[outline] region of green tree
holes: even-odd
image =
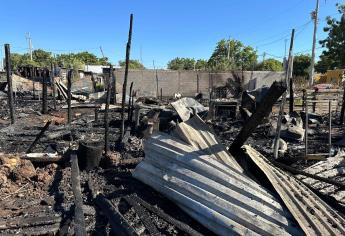
[[[330,69],[341,68],[345,68],[345,4],[336,4],[338,11],[341,15],[340,19],[338,20],[329,16],[326,18],[327,22],[327,26],[323,29],[328,35],[326,39],[320,41],[321,45],[327,49],[322,52],[320,57],[320,61],[317,63],[316,70],[320,72],[324,72]]]
[[[294,57],[293,64],[293,75],[296,76],[300,76],[304,77],[308,76],[311,64],[311,56],[308,54],[302,54]]]
[[[52,59],[51,52],[48,52],[41,49],[37,49],[39,50],[34,50],[32,53],[33,57],[33,61],[37,63],[39,65],[37,66],[46,67],[50,66]]]
[[[283,71],[283,66],[281,61],[272,58],[265,60],[265,61],[258,64],[256,70],[263,71]]]
[[[187,58],[181,58],[177,57],[168,62],[168,69],[173,70],[193,70],[194,68],[195,63],[196,63],[195,59]]]
[[[129,60],[129,69],[145,69],[144,65],[139,62],[139,60]],[[119,64],[122,68],[125,68],[125,64],[126,64],[125,60],[121,60],[120,59]]]
[[[201,59],[200,59],[196,61],[195,68],[198,70],[207,70],[208,68],[208,64],[207,60]]]
[[[255,50],[251,46],[246,46],[241,42],[237,40],[227,40],[223,39],[218,42],[216,47],[208,62],[209,68],[215,71],[222,71],[240,69],[248,70],[252,68],[256,64],[257,60],[257,55]]]

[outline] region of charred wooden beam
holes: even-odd
[[[11,58],[10,60],[11,55],[10,50],[10,46],[9,44],[5,44],[5,57],[6,69],[7,85],[8,103],[9,108],[10,112],[11,124],[13,124],[15,123],[14,104],[13,91],[12,82],[11,63]]]
[[[124,218],[122,214],[114,207],[112,203],[101,194],[97,194],[95,188],[93,181],[91,177],[89,177],[88,182],[88,187],[94,200],[96,204],[101,210],[108,219],[109,222],[112,227],[113,232],[116,232],[117,235],[124,235],[122,236],[131,235],[138,235],[132,227],[127,222]]]
[[[75,223],[75,234],[78,236],[83,236],[87,235],[83,210],[83,200],[81,191],[80,180],[78,161],[78,159],[77,155],[71,155],[71,176],[72,190],[74,195],[75,209],[74,219]]]
[[[33,142],[27,150],[26,153],[30,153],[40,139],[43,135],[45,132],[49,127],[52,121],[50,119],[41,130],[39,134],[38,134]]]
[[[53,107],[55,111],[56,109],[56,90],[55,81],[55,77],[54,70],[55,72],[55,67],[53,63],[51,63],[51,72],[50,76],[51,80],[52,89],[53,103]]]
[[[275,81],[271,86],[262,100],[256,110],[249,119],[248,119],[230,147],[230,151],[232,154],[236,154],[236,151],[239,150],[244,143],[256,128],[260,124],[261,124],[264,118],[268,116],[271,111],[274,104],[279,98],[287,89],[285,82],[279,82]]]
[[[125,123],[124,114],[125,110],[125,106],[126,92],[128,75],[129,63],[130,58],[130,54],[132,35],[133,16],[133,14],[131,14],[130,17],[130,22],[129,31],[128,40],[126,48],[126,57],[125,72],[123,85],[122,96],[122,102],[121,119],[122,123],[121,124],[121,134],[120,138],[122,141],[123,135],[124,137]]]
[[[159,208],[155,207],[138,197],[133,195],[132,198],[138,203],[144,207],[148,210],[157,215],[164,220],[171,224],[175,226],[182,231],[188,234],[189,235],[196,236],[200,236],[203,234],[201,234],[192,228],[187,224],[186,224],[183,222],[178,220],[167,214],[162,210]]]

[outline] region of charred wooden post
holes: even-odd
[[[333,156],[332,155],[332,149],[331,151],[332,147],[332,106],[331,108],[332,104],[332,102],[333,101],[329,100],[329,118],[328,116],[329,120],[329,134],[328,138],[329,146],[329,157]]]
[[[42,74],[42,114],[47,114],[48,112],[48,108],[47,99],[48,101],[47,94],[47,81],[49,72],[48,70],[44,70]]]
[[[240,149],[240,148],[256,128],[262,121],[266,116],[268,116],[271,111],[274,104],[279,98],[287,89],[285,82],[279,82],[275,81],[271,86],[264,97],[259,105],[256,110],[244,125],[240,132],[235,139],[230,148],[230,151],[233,153]]]
[[[302,111],[304,111],[305,107],[306,92],[306,89],[303,89],[302,92],[303,93],[302,98],[303,102],[302,103]]]
[[[132,13],[130,16],[130,24],[129,29],[128,40],[126,48],[126,57],[125,72],[123,85],[122,96],[122,101],[121,120],[121,128],[120,126],[121,133],[120,140],[122,140],[124,135],[125,125],[125,120],[124,116],[125,108],[126,92],[128,75],[129,64],[130,54],[131,45],[132,35],[133,16],[133,14]]]
[[[71,124],[72,118],[71,101],[72,98],[71,93],[71,86],[72,82],[73,70],[69,70],[67,74],[67,78],[68,82],[67,87],[67,94],[68,98],[67,96],[68,110],[68,124]]]
[[[197,73],[197,93],[199,93],[199,85],[200,87],[199,82],[199,73]]]
[[[98,115],[99,111],[98,108],[95,108],[94,113],[95,111],[95,122],[98,122]]]
[[[106,101],[105,112],[104,116],[105,134],[104,139],[105,145],[104,149],[106,157],[109,149],[109,108],[111,93],[111,82],[110,80],[111,76],[110,76],[107,81],[107,86]]]
[[[160,88],[160,98],[161,102],[163,99],[163,95],[162,88]]]
[[[132,90],[131,108],[130,117],[130,119],[128,120],[132,121],[133,119],[134,105],[134,93]]]
[[[289,103],[289,114],[291,114],[294,110],[294,97],[293,84],[293,80],[291,77],[289,80],[289,89],[290,87],[289,92],[290,92]]]
[[[112,75],[113,81],[112,79],[113,87],[114,96],[113,99],[113,104],[115,105],[117,102],[116,95],[117,91],[116,84],[116,74],[112,69]]]
[[[41,130],[39,134],[38,134],[33,142],[27,150],[26,153],[31,153],[32,150],[43,135],[45,132],[49,127],[52,121],[50,119]]]
[[[156,95],[158,99],[159,93],[159,82],[157,69],[155,70],[156,82]]]
[[[51,75],[50,79],[51,78],[52,91],[53,101],[53,105],[55,111],[56,109],[56,91],[55,80],[55,76],[54,71],[55,73],[55,67],[53,63],[51,63],[51,74],[49,75]]]
[[[15,122],[14,106],[13,91],[12,82],[11,63],[11,58],[10,60],[11,55],[10,50],[10,46],[9,44],[5,44],[5,57],[6,69],[7,83],[7,87],[8,103],[10,112],[11,124],[14,124]]]
[[[80,177],[79,172],[78,159],[77,155],[71,155],[71,179],[72,189],[74,196],[75,207],[74,218],[75,226],[74,226],[76,236],[85,236],[87,235],[85,222],[83,210],[82,205],[83,207],[83,201],[80,183]]]
[[[305,135],[304,139],[305,145],[304,156],[305,160],[307,160],[308,152],[308,120],[309,122],[308,113],[308,104],[307,97],[306,95],[305,102]]]
[[[343,84],[344,93],[343,91],[343,93],[342,104],[340,118],[339,123],[342,124],[344,123],[344,119],[345,107],[345,84]]]
[[[132,101],[133,97],[132,99],[133,82],[131,82],[129,94],[129,98],[128,109],[128,115],[127,119],[129,124],[131,121],[131,116],[130,118],[131,113],[131,109]]]

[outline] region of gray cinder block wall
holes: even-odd
[[[284,79],[284,72],[258,71],[241,71],[235,72],[213,73],[197,71],[181,71],[161,70],[157,70],[159,94],[162,87],[163,96],[174,96],[174,94],[179,92],[184,96],[194,96],[197,91],[197,78],[199,75],[199,91],[207,95],[213,87],[220,87],[232,82],[242,81],[243,88],[251,90],[261,87],[265,85],[270,86],[274,81],[278,81]],[[133,80],[134,84],[133,88],[138,91],[138,96],[156,96],[157,85],[156,80],[156,70],[130,70],[128,77],[128,87]],[[119,69],[115,71],[115,73],[118,83],[123,84],[124,70]]]

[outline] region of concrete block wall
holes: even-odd
[[[250,90],[264,86],[270,86],[274,81],[278,81],[284,79],[284,72],[256,71],[233,72],[215,73],[192,71],[181,71],[157,70],[159,94],[162,87],[163,96],[174,96],[174,94],[178,92],[185,96],[194,96],[197,91],[197,78],[199,75],[199,91],[207,95],[213,87],[219,87],[224,86],[231,81],[239,81],[243,78],[243,87]],[[128,89],[131,82],[134,81],[134,90],[138,91],[139,96],[156,96],[157,85],[156,80],[156,70],[130,70],[128,76]],[[124,75],[124,69],[120,69],[115,72],[118,83],[123,83]]]

